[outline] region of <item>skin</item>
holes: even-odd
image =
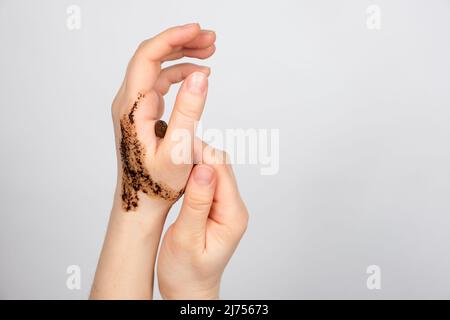
[[[179,163],[173,161],[172,152],[178,142],[171,138],[180,130],[194,137],[195,124],[200,119],[207,96],[209,68],[193,64],[184,63],[162,68],[164,62],[187,57],[206,59],[214,53],[215,32],[200,29],[198,23],[171,28],[152,38],[141,43],[129,63],[124,80],[112,104],[112,112],[118,161],[116,190],[106,236],[91,291],[90,299],[152,299],[155,260],[166,216],[177,197],[163,197],[157,192],[143,192],[145,188],[138,188],[132,207],[124,202],[124,190],[130,190],[129,172],[124,164],[123,140],[125,119],[132,111],[133,125],[140,150],[142,171],[166,190],[181,194],[186,187],[186,199],[179,217],[190,216],[188,208],[196,208],[191,203],[202,205],[196,198],[193,170],[193,162],[211,162],[216,188],[202,188],[203,192],[208,193],[208,199],[226,199],[225,194],[237,192],[235,184],[220,181],[231,181],[231,170],[228,166],[214,163],[209,156],[202,157],[209,148],[203,145],[204,152],[194,150],[195,139],[190,142],[190,161]],[[229,237],[226,242],[223,255],[208,255],[205,265],[211,264],[213,273],[203,274],[201,265],[196,275],[187,259],[182,267],[191,277],[179,280],[183,282],[183,296],[192,290],[192,298],[208,297],[217,298],[221,274],[232,252],[230,248],[237,245],[236,237]],[[185,257],[189,254],[178,249],[169,255],[167,251],[171,248],[174,236],[184,237],[190,231],[179,221],[183,227],[171,227],[164,242],[164,258],[160,259],[159,273],[162,284],[163,296],[167,298],[179,298],[173,290],[178,290],[168,275],[172,272],[178,272],[174,262],[181,253]],[[156,137],[154,127],[164,112],[164,97],[172,84],[182,82],[168,124],[166,135],[163,139]],[[238,206],[230,204],[238,198],[234,197],[227,200],[230,205],[229,209],[236,210]],[[216,233],[219,228],[204,228],[205,231]],[[230,173],[229,179],[221,178],[225,171]],[[214,216],[215,205],[211,204],[210,213]],[[199,248],[200,244],[193,240],[192,244]],[[195,152],[202,155],[194,158]],[[128,143],[126,150],[132,149]],[[135,152],[131,158],[135,160]],[[228,230],[229,226],[222,229]]]
[[[158,280],[160,292],[164,299],[219,299],[221,277],[225,267],[231,257],[247,227],[248,221],[248,212],[240,196],[232,169],[223,159],[228,159],[222,152],[207,148],[203,157],[203,164],[198,165],[194,168],[187,185],[182,207],[178,217],[165,234],[161,247],[158,260]]]

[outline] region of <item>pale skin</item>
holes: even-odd
[[[227,163],[225,154],[207,147],[203,153],[202,164],[195,167],[188,181],[184,200],[178,218],[169,228],[164,236],[158,260],[158,278],[160,293],[164,299],[219,299],[221,276],[227,263],[231,257],[247,227],[248,215],[245,205],[240,196],[232,169]]]
[[[118,162],[118,179],[109,224],[91,292],[90,299],[152,299],[156,257],[166,216],[175,200],[163,198],[138,191],[139,202],[133,210],[127,210],[123,204],[123,165],[121,157],[121,119],[129,113],[138,96],[143,95],[134,114],[136,137],[145,149],[143,165],[154,180],[173,190],[185,190],[182,208],[175,223],[168,229],[161,246],[158,265],[158,279],[161,295],[167,299],[214,299],[219,297],[220,280],[223,270],[234,251],[247,226],[248,214],[239,194],[231,167],[223,161],[222,153],[213,150],[200,142],[201,148],[195,148],[194,138],[191,143],[192,161],[180,164],[173,161],[172,151],[176,143],[171,137],[180,130],[195,136],[194,128],[203,111],[207,94],[210,69],[199,65],[183,63],[163,68],[164,62],[188,57],[206,59],[214,53],[216,36],[213,31],[202,30],[197,23],[171,28],[144,42],[139,46],[129,63],[124,80],[112,104],[112,113],[115,132]],[[154,124],[164,113],[164,96],[169,90],[171,85],[182,81],[169,121],[165,139],[155,137]]]

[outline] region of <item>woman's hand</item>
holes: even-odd
[[[224,153],[211,149],[207,147],[203,157],[203,163],[194,167],[188,182],[181,210],[177,219],[170,227],[165,234],[160,251],[158,261],[158,277],[159,287],[162,297],[166,299],[218,299],[221,276],[225,267],[232,255],[247,227],[248,217],[247,209],[241,199],[231,167],[227,163]]]
[[[161,64],[166,61],[179,59],[185,56],[205,59],[214,53],[215,34],[209,31],[201,30],[198,24],[190,24],[169,29],[140,45],[129,64],[125,78],[112,106],[112,110],[118,154],[119,176],[116,194],[115,208],[125,212],[149,212],[148,207],[158,207],[164,213],[182,193],[192,167],[192,158],[188,152],[192,151],[195,126],[203,111],[207,90],[207,79],[209,68],[187,63],[179,64],[161,70]],[[181,87],[169,121],[165,138],[161,139],[166,127],[159,121],[164,111],[164,97],[172,84],[185,80]],[[183,163],[174,163],[173,150],[180,143],[177,139],[180,133],[187,133],[191,136],[190,149],[185,150],[188,156]],[[159,125],[159,138],[155,132],[155,125]],[[152,209],[150,214],[155,214]]]
[[[207,94],[209,68],[185,63],[161,69],[161,63],[186,57],[205,59],[215,52],[215,35],[212,31],[201,30],[198,24],[190,24],[169,29],[141,44],[130,61],[124,80],[112,104],[112,111],[118,158],[118,176],[114,202],[107,233],[91,293],[91,299],[152,299],[155,258],[166,216],[170,207],[182,193],[192,168],[192,155],[195,125],[202,113]],[[172,84],[185,80],[178,93],[164,139],[165,126],[158,122],[164,111],[164,97]],[[180,131],[190,136],[192,142],[186,147],[184,163],[173,162],[173,150],[179,142],[174,139]]]

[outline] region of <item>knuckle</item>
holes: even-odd
[[[147,39],[140,42],[137,47],[136,52],[137,53],[139,53],[145,50],[145,48],[152,39],[152,38],[148,39]]]
[[[249,222],[249,214],[247,208],[244,206],[243,206],[239,215],[239,220],[238,218],[236,231],[240,237],[241,236],[246,232]]]
[[[202,213],[208,210],[210,205],[208,197],[197,192],[192,192],[187,196],[186,201],[186,205],[189,210],[194,212],[201,213]]]
[[[242,220],[241,227],[242,227],[241,232],[242,234],[245,233],[248,227],[249,223],[249,214],[247,209],[245,209],[243,213],[243,218],[242,216],[243,222]]]
[[[177,112],[183,117],[188,119],[189,120],[199,120],[199,114],[201,110],[201,106],[193,101],[190,101],[191,99],[187,100],[189,101],[184,101],[177,109]]]

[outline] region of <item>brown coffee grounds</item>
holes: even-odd
[[[176,201],[183,194],[184,190],[176,191],[172,189],[162,182],[157,182],[153,180],[145,165],[145,149],[139,140],[137,135],[135,121],[135,112],[139,106],[139,102],[144,98],[144,94],[139,94],[129,113],[124,115],[120,121],[121,138],[120,143],[120,152],[123,172],[122,179],[122,207],[127,211],[134,211],[138,208],[139,200],[138,192],[141,191],[151,197],[158,197],[171,202]]]
[[[155,135],[160,138],[164,138],[165,135],[167,130],[167,124],[166,122],[162,120],[157,120],[155,124]]]

